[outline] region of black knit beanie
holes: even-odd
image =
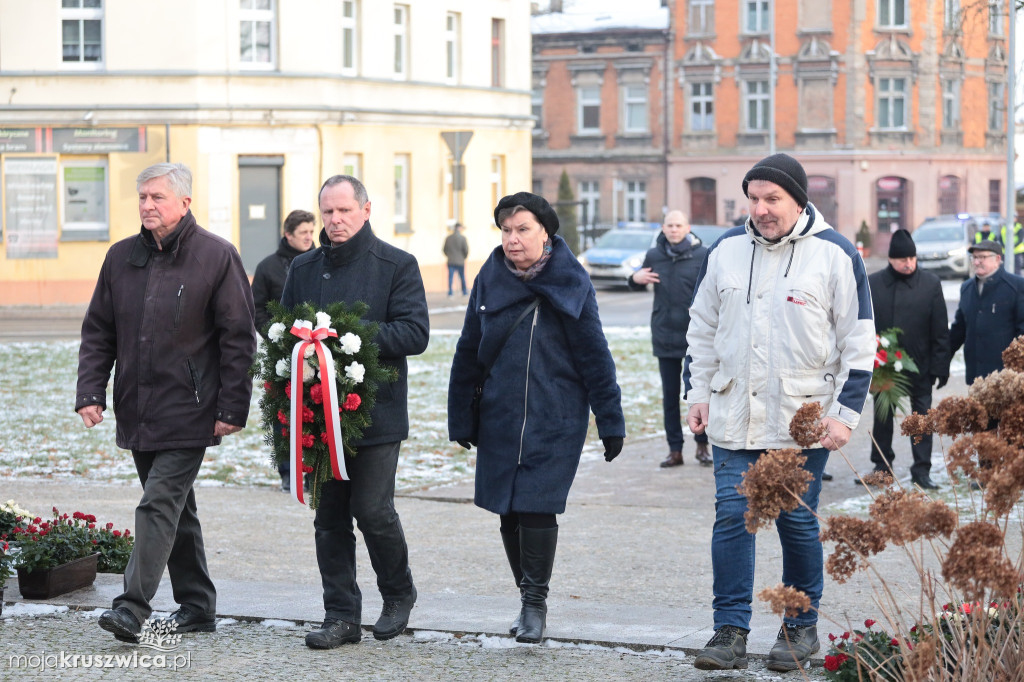
[[[910,233],[905,229],[900,229],[892,234],[888,253],[888,257],[894,259],[916,257],[916,246]]]
[[[806,207],[808,202],[807,191],[807,178],[805,170],[797,160],[784,153],[777,153],[761,160],[750,169],[745,176],[742,183],[743,191],[746,197],[748,183],[753,180],[761,180],[773,182],[781,187],[794,198],[801,208]]]
[[[498,221],[498,215],[501,210],[517,206],[521,206],[533,213],[546,231],[549,237],[555,234],[559,228],[559,220],[557,214],[545,198],[528,192],[519,192],[504,197],[500,200],[494,210],[494,217],[495,223],[500,229],[501,225]]]

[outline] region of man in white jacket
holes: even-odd
[[[746,638],[749,633],[754,574],[755,536],[745,530],[746,499],[735,490],[745,471],[767,449],[799,448],[789,433],[789,423],[802,403],[820,402],[826,431],[818,448],[802,450],[814,479],[803,499],[811,510],[817,510],[822,475],[829,452],[845,446],[858,422],[870,384],[875,346],[871,301],[864,264],[853,245],[823,220],[807,199],[807,176],[799,161],[781,152],[761,160],[745,176],[742,188],[749,201],[750,221],[727,232],[711,249],[698,280],[691,311],[685,373],[689,426],[695,434],[706,432],[712,447],[716,486],[716,519],[712,536],[714,635],[694,663],[700,669],[746,669]],[[786,619],[768,659],[768,668],[777,671],[798,670],[820,647],[816,633],[817,609],[823,589],[823,554],[816,517],[802,506],[791,512],[783,512],[776,522],[783,553],[783,583],[807,594],[813,609]]]

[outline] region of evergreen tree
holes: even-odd
[[[576,211],[577,205],[574,198],[569,177],[564,168],[559,181],[556,209],[559,219],[560,226],[559,233],[567,243],[575,256],[580,252],[577,226]]]

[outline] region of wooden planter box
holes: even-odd
[[[18,583],[22,597],[30,599],[47,599],[91,585],[96,578],[99,553],[96,553],[56,567],[28,572],[23,569],[18,569]]]

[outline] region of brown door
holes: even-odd
[[[690,191],[690,223],[695,224],[717,224],[717,213],[716,182],[713,178],[699,177],[688,180]]]

